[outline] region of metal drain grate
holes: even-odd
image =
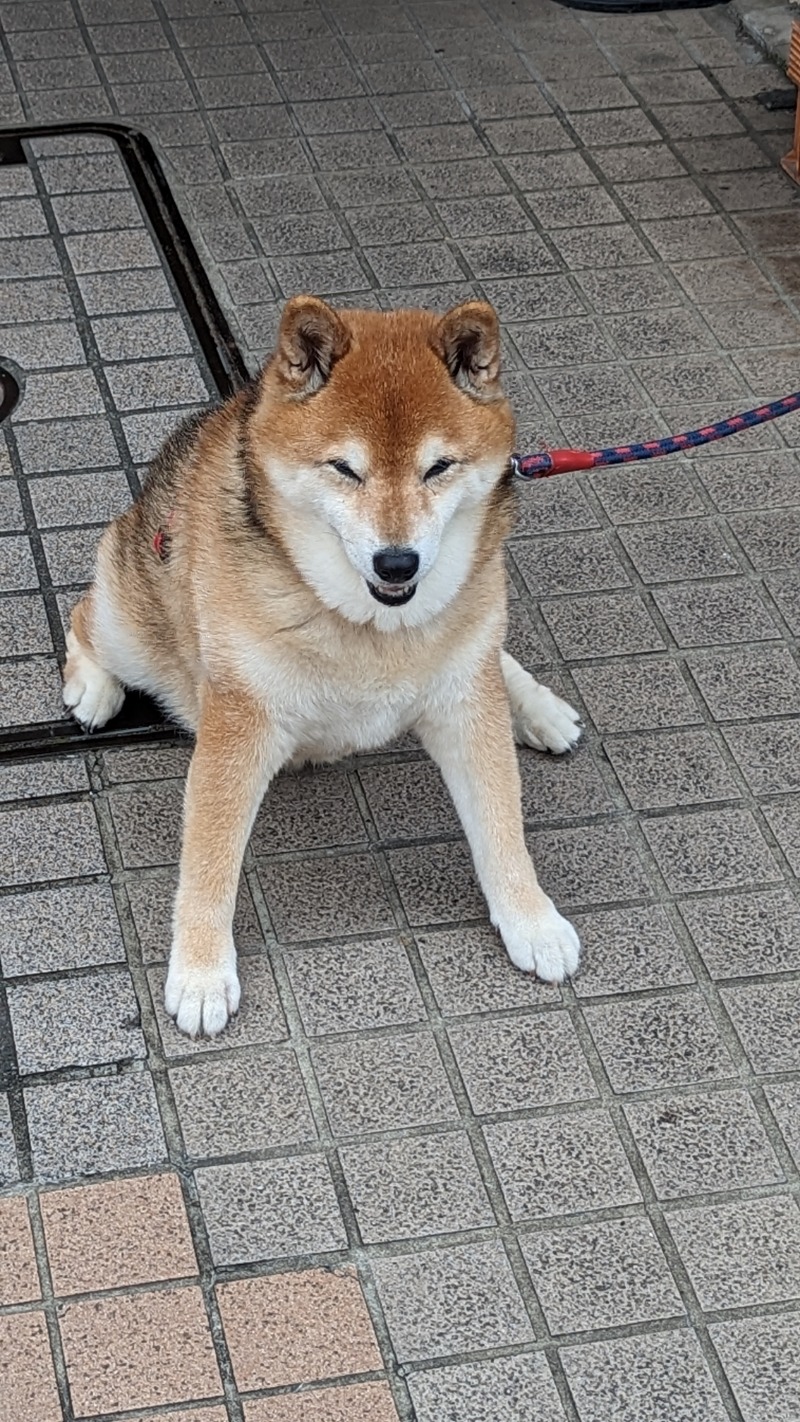
[[[157,708],[143,696],[129,696],[118,719],[89,738],[62,712],[59,669],[71,609],[91,577],[94,549],[106,522],[129,502],[164,435],[184,413],[230,394],[248,375],[150,145],[143,136],[114,124],[12,129],[0,133],[0,501],[0,755],[9,756],[163,737],[171,732]]]

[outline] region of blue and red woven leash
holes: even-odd
[[[800,391],[705,427],[661,439],[589,451],[569,449],[556,449],[536,454],[512,456],[512,468],[522,480],[535,480],[558,474],[645,460],[701,446],[773,420],[800,409]]]

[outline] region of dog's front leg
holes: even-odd
[[[521,804],[521,788],[508,698],[498,657],[492,657],[472,683],[467,695],[447,704],[444,698],[428,707],[417,728],[424,745],[440,767],[470,844],[475,866],[492,918],[515,965],[548,981],[559,982],[576,969],[581,948],[574,927],[560,915],[539,884],[525,843]]]
[[[186,784],[183,839],[173,926],[173,940],[165,992],[166,1011],[176,1018],[179,1029],[192,1036],[218,1034],[238,1007],[240,994],[232,925],[243,856],[252,825],[268,783],[288,757],[288,749],[263,707],[244,694],[219,692],[208,686],[204,691],[196,741]]]

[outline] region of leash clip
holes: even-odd
[[[511,454],[509,462],[510,468],[514,477],[526,482],[535,478],[535,471],[527,472],[523,469],[520,458],[515,454]]]

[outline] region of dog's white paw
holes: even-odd
[[[575,748],[582,733],[579,713],[572,707],[548,688],[532,680],[521,697],[512,701],[512,715],[514,735],[517,742],[541,751],[563,754]]]
[[[173,951],[170,961],[164,996],[166,1012],[175,1019],[179,1030],[191,1037],[203,1035],[213,1037],[222,1032],[231,1016],[238,1011],[241,991],[233,952],[222,964],[201,968],[188,965]]]
[[[540,914],[523,917],[517,915],[497,916],[495,921],[511,960],[521,970],[534,973],[542,980],[558,984],[577,970],[580,954],[580,943],[575,928],[556,909],[550,900]]]
[[[71,631],[67,639],[68,656],[62,693],[64,704],[78,722],[88,730],[100,728],[114,718],[121,708],[125,697],[125,691],[115,677],[103,669],[80,645]]]

